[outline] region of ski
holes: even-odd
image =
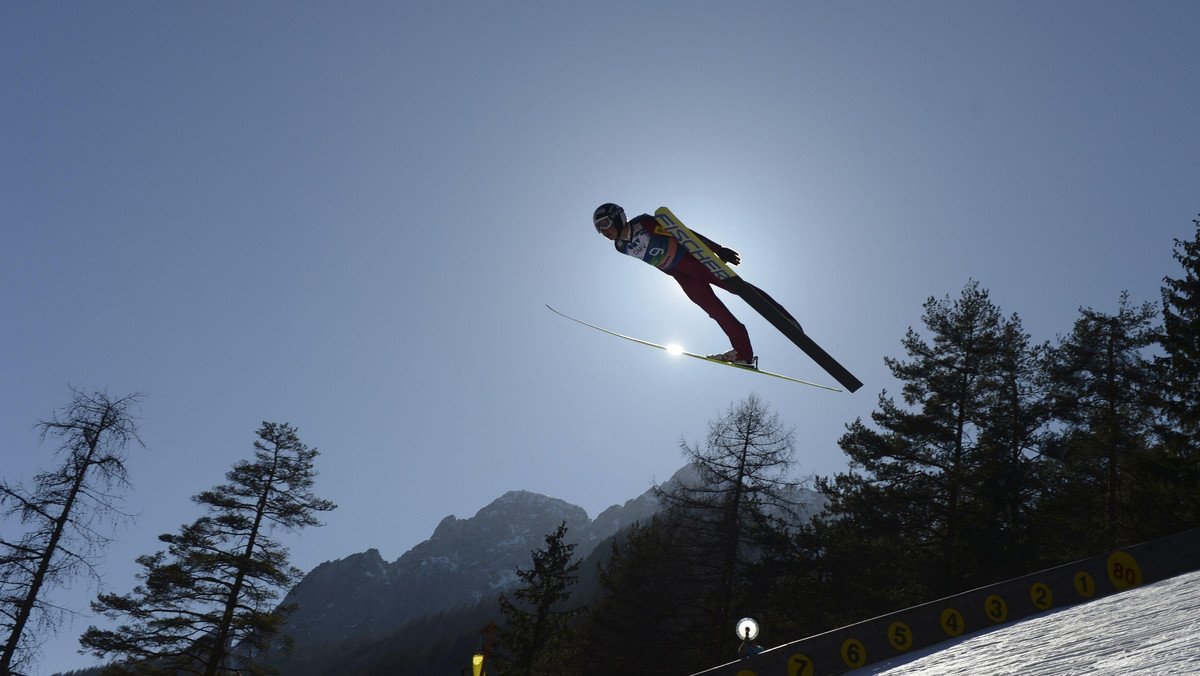
[[[587,327],[636,343],[660,349],[673,354],[678,354],[750,372],[773,377],[792,382],[841,393],[840,389],[803,380],[753,367],[736,364],[681,350],[622,334],[585,322],[555,309],[547,304],[546,307],[551,311],[560,316]]]
[[[802,350],[831,376],[850,392],[854,392],[863,386],[861,382],[806,334],[803,329],[776,308],[752,287],[742,279],[685,226],[665,205],[656,210],[655,217],[687,251],[716,276],[726,283],[728,287]]]

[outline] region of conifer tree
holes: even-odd
[[[606,676],[610,674],[668,674],[691,673],[681,666],[684,651],[694,640],[691,601],[696,600],[682,590],[691,589],[688,583],[692,573],[660,519],[656,518],[647,524],[634,524],[629,531],[612,542],[608,559],[600,569],[600,589],[588,610],[574,652],[581,674],[588,676]],[[699,665],[712,665],[711,660]]]
[[[1002,322],[999,346],[989,387],[985,390],[977,440],[978,460],[975,474],[976,498],[969,506],[976,575],[982,581],[1033,570],[1043,563],[1032,514],[1041,491],[1045,464],[1041,457],[1049,415],[1045,371],[1048,344],[1032,345],[1018,315],[1014,314]]]
[[[1118,312],[1112,315],[1083,307],[1071,334],[1061,339],[1053,352],[1049,370],[1053,419],[1056,431],[1051,449],[1058,462],[1059,476],[1047,501],[1048,514],[1057,515],[1061,541],[1076,543],[1083,549],[1063,555],[1083,555],[1114,548],[1127,539],[1142,541],[1151,532],[1136,526],[1137,515],[1129,510],[1135,491],[1150,499],[1154,497],[1145,492],[1149,485],[1138,481],[1138,475],[1154,461],[1154,433],[1160,389],[1146,349],[1155,343],[1158,333],[1152,322],[1157,313],[1153,304],[1131,305],[1127,293],[1121,293]],[[1155,529],[1150,521],[1140,524]]]
[[[115,655],[121,659],[107,673],[124,674],[201,674],[205,676],[273,673],[260,660],[276,638],[288,610],[273,606],[281,591],[296,582],[303,573],[288,564],[288,550],[274,539],[275,530],[292,531],[319,524],[316,513],[336,508],[334,504],[311,493],[316,474],[313,463],[319,452],[304,445],[291,425],[265,422],[257,432],[253,460],[237,462],[226,476],[229,482],[194,496],[193,501],[205,508],[207,514],[176,533],[159,536],[169,549],[138,558],[141,584],[128,595],[102,594],[93,604],[94,611],[110,619],[128,621],[113,631],[90,627],[80,640],[86,650],[100,657]]]
[[[998,462],[1026,462],[1023,446],[1035,422],[1022,397],[998,400],[1007,380],[1020,393],[1028,362],[1027,341],[1015,315],[1007,321],[977,282],[971,280],[958,298],[928,299],[922,319],[932,338],[930,343],[912,328],[903,341],[908,360],[884,358],[895,377],[902,381],[903,407],[883,391],[872,419],[879,431],[857,419],[838,443],[850,458],[851,470],[821,484],[831,501],[824,529],[842,531],[842,555],[849,566],[874,565],[875,581],[859,580],[903,603],[925,598],[931,593],[944,593],[976,581],[977,563],[991,545],[982,533],[993,533],[1005,516],[995,506],[1020,498],[986,494],[980,476],[1005,472]],[[1009,455],[991,453],[980,442],[989,435],[997,445],[1003,438],[1003,417],[1031,418],[1019,440],[1008,442]],[[1005,489],[1015,495],[1028,489],[1014,484]],[[1008,471],[1015,481],[1023,473]]]
[[[502,593],[499,600],[504,620],[499,633],[499,647],[507,656],[503,660],[508,666],[504,673],[522,676],[550,676],[564,673],[571,633],[569,621],[582,608],[564,608],[571,595],[569,589],[577,582],[579,561],[571,561],[576,544],[564,542],[568,528],[564,520],[555,533],[545,536],[546,547],[532,552],[532,568],[518,570],[517,575],[523,585],[513,592],[514,601]]]
[[[1200,219],[1193,219],[1197,235],[1190,241],[1175,240],[1173,256],[1183,269],[1179,278],[1165,277],[1162,292],[1163,331],[1160,340],[1165,355],[1159,362],[1163,372],[1165,427],[1163,434],[1167,447],[1165,476],[1174,480],[1175,508],[1162,515],[1177,530],[1200,523]]]
[[[117,509],[118,493],[128,487],[124,450],[132,441],[140,444],[133,410],[142,401],[139,393],[115,399],[102,392],[89,394],[73,389],[72,402],[57,415],[38,424],[42,437],[62,438],[56,468],[36,475],[32,491],[0,480],[0,504],[6,517],[16,516],[24,527],[21,535],[12,542],[0,537],[0,633],[8,629],[0,657],[0,674],[9,674],[17,666],[32,661],[37,638],[31,635],[30,628],[57,629],[57,619],[53,604],[45,600],[46,592],[85,571],[94,573],[94,561],[108,541],[100,525],[122,516]]]

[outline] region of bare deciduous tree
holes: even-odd
[[[751,394],[747,399],[729,408],[724,417],[711,423],[703,446],[681,445],[683,453],[696,473],[695,479],[655,488],[664,509],[664,524],[674,536],[680,555],[689,561],[700,592],[685,593],[704,606],[694,610],[702,625],[717,634],[732,625],[733,604],[747,564],[754,560],[768,533],[782,531],[794,518],[797,505],[791,502],[798,484],[787,477],[794,460],[794,433],[758,396]]]
[[[0,480],[0,516],[21,522],[20,535],[11,541],[0,539],[0,629],[10,630],[0,657],[0,674],[9,675],[17,666],[33,661],[40,636],[30,629],[56,630],[63,611],[46,600],[46,592],[86,572],[94,576],[98,557],[110,540],[103,527],[125,516],[116,508],[121,494],[128,486],[124,451],[131,441],[141,444],[133,411],[143,397],[137,393],[115,399],[102,392],[88,393],[72,388],[72,402],[49,420],[37,423],[42,436],[63,439],[56,455],[57,466],[34,476],[30,489]]]

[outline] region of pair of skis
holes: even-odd
[[[741,298],[802,350],[851,393],[863,386],[861,382],[817,344],[791,319],[763,297],[756,289],[744,281],[717,256],[666,207],[660,207],[655,213],[656,220],[693,256],[719,279],[723,280],[728,288]],[[841,390],[775,373],[678,350],[611,331],[582,321],[564,314],[547,305],[552,312],[583,325],[630,341],[704,360],[824,389],[835,391]]]

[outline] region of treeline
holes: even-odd
[[[355,676],[419,674],[445,674],[449,676],[459,676],[469,664],[471,655],[485,646],[485,634],[480,631],[499,616],[496,598],[489,598],[476,605],[454,609],[416,619],[396,630],[358,635],[335,641],[298,643],[293,651],[277,652],[268,660],[271,667],[286,676]]]
[[[792,435],[755,396],[734,406],[712,425],[704,447],[683,449],[700,470],[695,486],[661,491],[664,511],[614,545],[602,569],[600,593],[586,600],[568,593],[576,574],[557,533],[549,535],[516,595],[523,603],[509,604],[492,674],[689,674],[735,658],[737,618],[752,615],[764,628],[760,643],[774,645],[978,586],[1200,525],[1200,220],[1195,241],[1176,241],[1174,256],[1183,273],[1164,278],[1161,308],[1121,296],[1115,313],[1082,308],[1070,332],[1051,342],[1034,343],[1016,314],[1004,314],[977,281],[968,282],[957,297],[929,298],[918,329],[910,329],[902,341],[904,356],[885,360],[901,387],[896,395],[883,391],[870,421],[855,420],[838,443],[849,459],[848,471],[815,480],[828,508],[815,519],[795,519],[786,470],[792,462]]]

